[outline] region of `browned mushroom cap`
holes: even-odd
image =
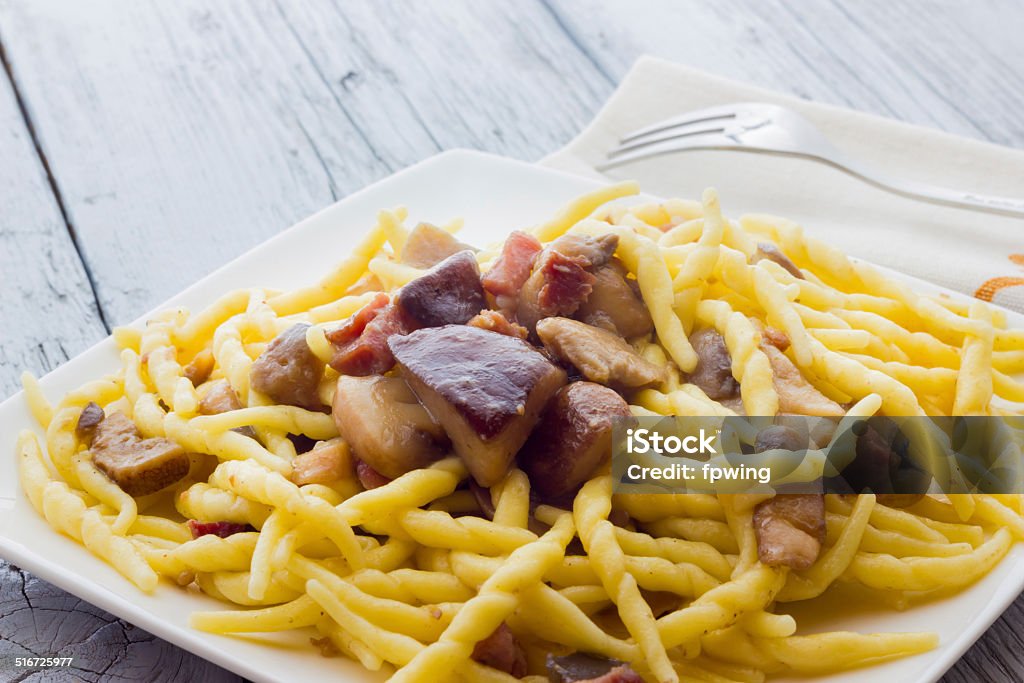
[[[305,338],[308,324],[300,323],[289,328],[277,336],[250,367],[250,382],[253,389],[267,396],[276,403],[296,406],[312,410],[319,410],[322,405],[318,392],[319,385],[325,365],[309,348]]]
[[[664,381],[665,370],[641,357],[634,349],[617,334],[570,319],[561,317],[549,317],[538,322],[536,328],[537,334],[548,351],[558,358],[574,366],[589,380],[603,384],[626,388],[636,388]]]
[[[469,250],[475,251],[472,247],[458,241],[451,233],[428,223],[419,223],[410,233],[401,251],[401,262],[416,268],[430,268],[450,256],[462,251]]]
[[[762,260],[770,260],[780,266],[796,278],[801,279],[806,279],[801,271],[775,244],[768,242],[760,242],[755,253],[751,258],[751,263],[756,263]]]
[[[430,413],[444,428],[451,440],[455,451],[464,461],[476,481],[483,486],[492,486],[504,476],[514,455],[525,441],[548,400],[566,381],[566,375],[529,344],[519,339],[474,327],[450,325],[438,328],[426,328],[402,337],[391,337],[389,344],[403,376]]]
[[[378,376],[357,377],[341,376],[338,381],[333,408],[333,415],[341,436],[349,445],[356,456],[385,477],[394,479],[410,471],[428,466],[445,454],[448,439],[443,429],[433,420],[402,378]]]
[[[592,476],[595,471],[610,458],[613,424],[616,419],[632,419],[627,402],[612,389],[589,382],[575,382],[559,390],[546,407],[539,423],[518,455],[519,465],[527,474],[534,489],[546,500],[555,500],[570,493]]]
[[[143,438],[134,423],[122,413],[115,412],[105,417],[97,426],[91,449],[94,464],[129,495],[140,496],[155,492],[183,478],[189,471],[190,461],[183,448],[173,441],[163,438]]]
[[[411,328],[440,326],[448,324],[464,324],[483,309],[487,307],[477,262],[473,252],[466,250],[449,257],[432,267],[428,272],[406,284],[396,295],[395,305]]]

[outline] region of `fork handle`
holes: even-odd
[[[966,208],[1024,218],[1024,200],[986,195],[970,192],[963,192],[929,184],[895,179],[848,159],[819,156],[815,158],[881,189],[912,198],[955,207]]]

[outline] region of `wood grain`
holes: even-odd
[[[46,172],[35,151],[31,135],[24,123],[18,104],[6,76],[0,72],[0,183],[4,199],[0,213],[0,291],[3,297],[0,313],[1,342],[0,347],[0,397],[5,398],[19,389],[18,376],[24,369],[40,375],[82,351],[106,335],[88,278],[50,187]]]
[[[586,12],[578,0],[546,0],[553,13],[604,73],[619,81],[636,58],[646,53],[670,59],[724,76],[812,99],[853,108],[1006,145],[1024,147],[1024,119],[1017,114],[1024,106],[1024,48],[1018,36],[1024,10],[999,0],[967,3],[921,0],[915,2],[816,0],[795,3],[782,0],[734,0],[710,3],[699,0],[600,0],[586,3]]]
[[[95,274],[99,300],[114,323],[126,322],[234,256],[336,199],[417,160],[454,146],[468,146],[532,158],[560,144],[584,124],[610,89],[546,12],[516,12],[514,5],[493,3],[318,3],[99,2],[71,6],[55,0],[5,4],[0,11],[5,45],[83,247],[83,255]],[[59,88],[48,87],[54,77],[71,72]],[[345,226],[355,234],[365,226]]]
[[[0,396],[14,392],[20,368],[42,373],[100,338],[109,324],[125,323],[212,269],[331,201],[445,148],[471,147],[531,160],[560,147],[590,119],[637,56],[647,52],[764,86],[1013,146],[1024,147],[1024,41],[1018,40],[1024,7],[999,0],[960,4],[946,1],[736,0],[540,0],[520,3],[331,1],[120,1],[0,0],[0,42],[33,130],[28,129],[6,82],[0,77],[0,288]],[[83,664],[78,672],[34,674],[24,680],[239,680],[8,565],[0,565],[0,652],[73,650]],[[1024,680],[1024,602],[1018,601],[943,680],[950,682]],[[363,226],[341,226],[356,235]]]
[[[18,374],[26,369],[40,376],[107,335],[88,277],[47,176],[47,170],[38,156],[6,74],[0,74],[0,190],[4,199],[0,213],[0,291],[3,297],[0,307],[0,396],[5,398],[18,389]],[[152,681],[203,680],[217,683],[240,680],[235,676],[0,560],[0,658],[19,656],[75,656],[77,664],[71,670],[33,673],[0,669],[0,680]]]

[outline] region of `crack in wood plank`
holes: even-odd
[[[565,20],[558,9],[554,6],[550,0],[538,0],[539,3],[552,18],[565,35],[571,42],[593,65],[607,83],[613,87],[617,85],[618,81],[614,76],[607,71],[603,62],[595,56],[588,45],[582,41],[575,31]]]
[[[31,140],[38,160],[44,170],[53,198],[64,222],[71,242],[74,247],[86,275],[95,303],[97,316],[108,334],[112,329],[107,320],[97,292],[96,282],[90,267],[83,254],[74,225],[69,216],[56,178],[53,173],[46,155],[41,147],[31,115],[21,94],[10,62],[5,50],[2,36],[0,36],[0,62],[5,73],[26,130]]]

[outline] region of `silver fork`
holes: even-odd
[[[698,110],[651,125],[628,134],[607,156],[607,161],[596,168],[604,170],[646,158],[687,150],[729,150],[799,157],[827,164],[877,187],[903,196],[935,203],[1020,217],[1024,217],[1024,200],[981,195],[890,177],[850,157],[833,146],[815,126],[795,111],[776,105],[761,103],[741,103]]]

